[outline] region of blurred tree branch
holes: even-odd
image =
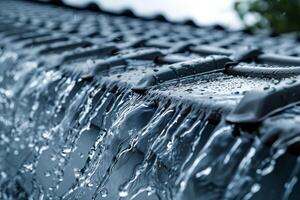
[[[234,7],[240,17],[244,23],[247,29],[252,31],[263,30],[269,30],[274,33],[299,32],[300,32],[300,0],[236,0]]]

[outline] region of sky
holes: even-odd
[[[220,24],[233,29],[237,29],[243,27],[237,15],[233,9],[233,4],[234,0],[94,0],[94,2],[98,2],[102,8],[116,11],[128,8],[134,11],[138,15],[145,16],[149,16],[157,14],[162,14],[166,16],[169,20],[175,21],[179,21],[185,19],[192,19],[200,25],[205,25]],[[63,0],[68,3],[72,3],[78,5],[82,5],[93,0]]]

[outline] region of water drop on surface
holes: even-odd
[[[7,174],[4,172],[2,170],[0,174],[2,179],[6,179],[7,178]]]
[[[51,138],[51,134],[48,130],[46,133],[45,131],[42,135],[43,138],[46,139],[50,139]]]
[[[27,172],[32,172],[33,170],[33,164],[31,163],[29,164],[24,164],[23,167],[26,173]]]
[[[52,174],[48,171],[47,170],[44,174],[45,177],[50,177],[51,175]]]
[[[64,158],[67,154],[71,153],[71,150],[73,149],[69,148],[65,148],[65,150],[64,148],[61,154]]]
[[[83,155],[85,154],[81,153],[79,154],[80,158],[83,158],[85,156]]]
[[[91,183],[87,183],[87,187],[91,188],[92,186],[93,188],[93,184]]]
[[[52,155],[51,155],[50,159],[51,161],[55,161],[57,158],[58,157],[54,154]]]
[[[81,175],[80,169],[78,168],[74,168],[74,176],[77,178],[79,178]]]
[[[259,184],[254,184],[251,188],[251,192],[254,193],[258,192],[260,189],[261,188]]]
[[[108,196],[108,190],[105,188],[103,188],[100,192],[101,196],[104,198]]]
[[[119,196],[122,197],[127,197],[128,196],[128,192],[124,190],[120,190],[119,192]]]

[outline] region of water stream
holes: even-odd
[[[296,154],[287,154],[289,146],[297,144],[299,130],[294,130],[286,137],[284,132],[270,144],[261,139],[264,135],[271,137],[277,130],[265,128],[256,132],[238,131],[231,125],[227,124],[222,117],[219,121],[211,121],[212,112],[207,108],[178,101],[150,96],[145,96],[132,93],[129,86],[105,79],[91,80],[83,78],[79,74],[66,72],[55,68],[43,68],[40,63],[20,58],[16,54],[3,50],[0,59],[0,127],[0,199],[146,199],[178,200],[185,199],[261,199],[260,192],[268,189],[266,179],[277,173],[281,162],[288,156],[293,160],[290,169],[282,180],[282,190],[272,191],[277,199],[296,199],[300,165]]]

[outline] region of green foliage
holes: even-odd
[[[275,33],[296,32],[300,32],[300,0],[236,0],[234,7],[237,12],[242,20],[245,24],[247,29],[254,30],[254,31],[259,30],[269,30]]]

